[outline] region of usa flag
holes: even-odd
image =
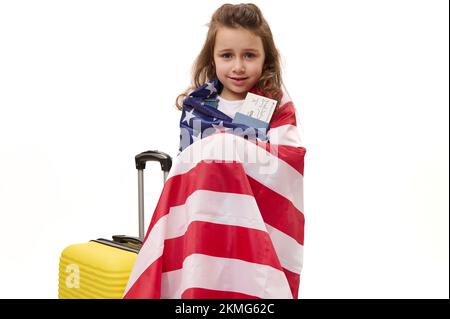
[[[231,123],[231,119],[216,109],[214,103],[220,83],[212,82],[204,85],[186,99],[180,121],[185,140],[181,136],[180,151],[175,160],[158,202],[124,294],[125,298],[297,298],[303,261],[304,222],[303,207],[303,174],[305,149],[302,145],[298,131],[294,105],[285,91],[279,106],[273,114],[267,134],[255,134],[257,138],[249,138],[248,134],[236,134],[236,128],[245,129]],[[195,128],[194,120],[200,121]],[[208,128],[210,133],[202,135]]]

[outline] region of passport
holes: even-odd
[[[240,110],[236,114],[233,120],[233,123],[242,124],[252,127],[257,128],[263,128],[268,129],[270,121],[278,101],[269,98],[251,93],[248,93]]]

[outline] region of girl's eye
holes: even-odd
[[[223,54],[222,57],[224,58],[228,58],[232,55],[227,53],[225,54]]]
[[[244,55],[247,56],[245,57],[251,58],[255,57],[255,54],[251,53],[248,53]]]

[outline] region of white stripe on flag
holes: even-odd
[[[300,147],[303,146],[297,127],[293,125],[287,124],[269,130],[268,135],[270,142],[279,145],[284,145],[296,147]]]
[[[292,272],[299,274],[301,273],[303,261],[303,246],[291,237],[271,226],[266,223],[266,227],[269,234],[282,267]]]
[[[189,288],[200,288],[224,291],[232,291],[262,298],[292,299],[292,295],[286,278],[283,272],[272,267],[264,265],[243,261],[238,259],[222,258],[199,254],[193,254],[186,258],[181,269],[165,273],[162,276],[161,298],[181,298],[183,292]]]
[[[188,197],[185,204],[171,208],[170,210],[166,239],[175,238],[183,235],[190,224],[195,221],[201,221],[234,226],[256,229],[267,232],[265,225],[255,200],[252,196],[240,194],[217,192],[205,190],[197,190]]]

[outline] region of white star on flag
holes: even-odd
[[[195,118],[195,115],[193,113],[194,109],[193,109],[189,112],[185,112],[185,116],[183,120],[182,121],[182,122],[186,121],[189,126],[189,123],[190,119]]]
[[[206,89],[210,91],[212,93],[216,92],[216,88],[214,87],[213,83],[209,82],[205,88]]]

